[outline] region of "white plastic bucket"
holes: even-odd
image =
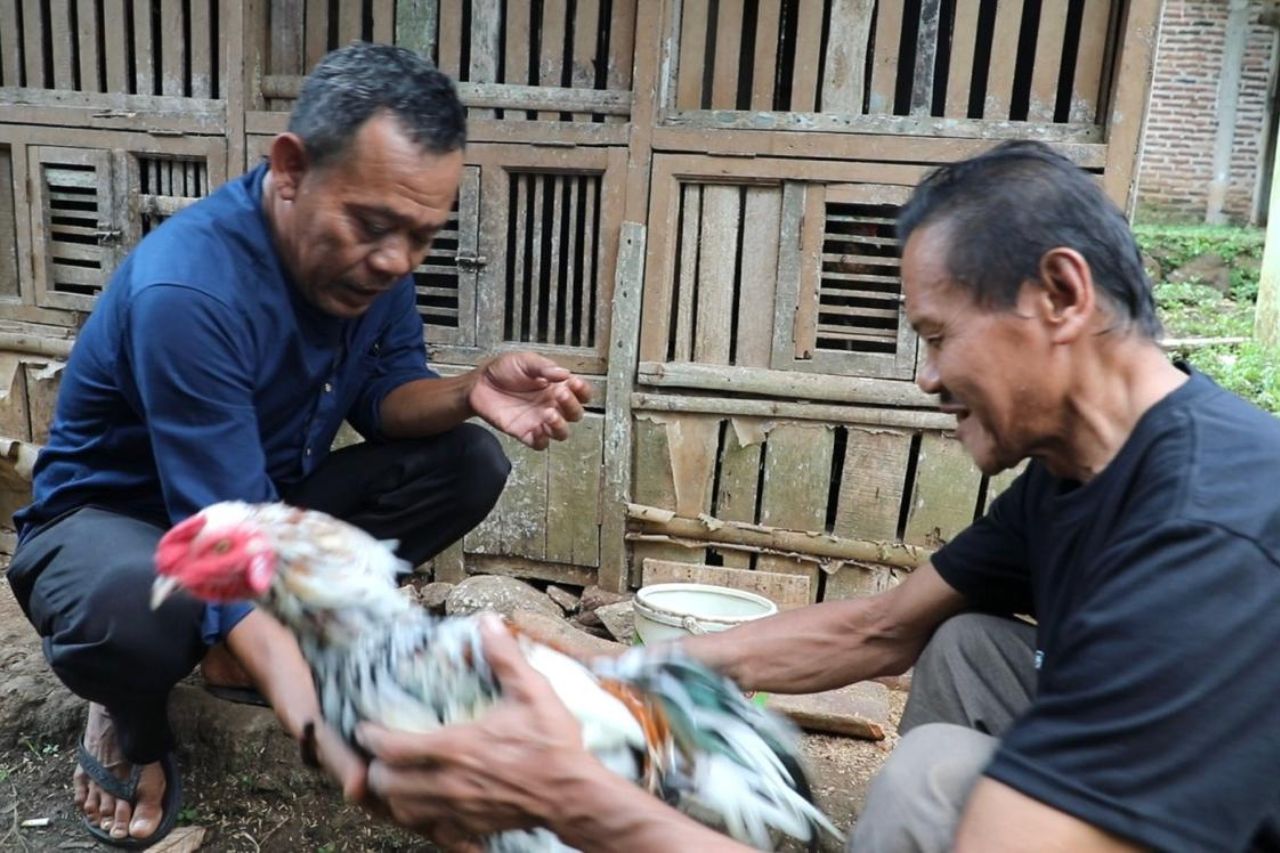
[[[744,623],[776,614],[778,608],[772,601],[758,594],[720,586],[692,583],[667,583],[643,587],[637,592],[634,602],[635,631],[643,643],[651,644],[686,636],[726,630]]]

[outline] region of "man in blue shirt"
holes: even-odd
[[[588,396],[586,383],[538,355],[511,352],[457,377],[441,378],[428,369],[412,276],[448,216],[458,191],[465,139],[464,110],[450,81],[409,50],[357,43],[327,56],[304,84],[286,132],[275,139],[266,163],[170,219],[141,243],[118,269],[77,341],[66,370],[48,443],[36,466],[33,503],[19,514],[20,542],[8,578],[60,679],[92,703],[75,788],[91,832],[109,844],[153,843],[173,826],[180,800],[165,705],[169,690],[220,640],[274,707],[286,729],[296,736],[318,713],[311,677],[290,634],[245,604],[209,608],[190,600],[151,612],[148,601],[154,544],[167,527],[217,500],[288,501],[339,515],[381,538],[399,540],[398,554],[416,564],[432,557],[484,518],[503,488],[510,465],[490,432],[463,422],[476,415],[535,449],[565,438]],[[329,456],[328,449],[344,418],[368,440]]]

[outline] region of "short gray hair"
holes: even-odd
[[[406,48],[355,41],[324,56],[304,82],[288,123],[288,131],[299,136],[313,165],[322,165],[343,152],[366,121],[384,110],[396,116],[407,136],[427,153],[442,154],[462,149],[466,141],[465,111],[452,81],[423,57]]]

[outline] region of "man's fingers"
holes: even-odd
[[[419,733],[388,729],[371,723],[361,723],[356,729],[356,739],[361,745],[379,760],[393,766],[430,765],[449,753],[450,736],[437,732]]]
[[[353,802],[362,802],[367,796],[367,768],[362,758],[328,725],[320,724],[315,727],[315,744],[318,759],[328,774],[340,784],[345,798]]]
[[[512,698],[520,700],[539,695],[549,688],[543,678],[528,664],[518,643],[498,617],[487,614],[480,617],[485,658],[505,694]]]

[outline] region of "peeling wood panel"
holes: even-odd
[[[792,77],[790,112],[813,112],[817,109],[816,98],[819,88],[821,46],[823,19],[823,0],[799,0],[797,20],[795,58]]]
[[[53,69],[53,84],[55,89],[70,90],[75,89],[74,80],[75,67],[73,41],[76,33],[71,29],[71,0],[48,0],[49,15],[48,26],[49,26]]]
[[[976,47],[977,29],[981,0],[956,0],[952,29],[952,36],[945,111],[945,116],[963,118],[968,116],[973,74],[974,56]]]
[[[797,530],[821,532],[825,526],[834,439],[834,430],[824,425],[787,423],[776,426],[768,435],[764,453],[764,468],[760,523],[769,526]],[[785,558],[761,554],[756,562],[759,570],[806,574],[812,579],[811,596],[817,596],[817,568],[811,564],[801,564]]]
[[[496,83],[501,31],[501,11],[500,0],[472,0],[469,65],[469,82]],[[468,110],[468,118],[482,119],[493,118],[496,114],[493,109],[474,107]]]
[[[573,427],[569,438],[563,442],[553,442],[546,452],[549,476],[547,502],[546,545],[545,559],[555,562],[596,567],[600,563],[602,445],[604,422],[603,415],[589,413]]]
[[[911,433],[895,431],[875,431],[850,427],[848,433],[833,531],[838,535],[890,541],[897,537],[903,492],[910,455],[912,438]]]
[[[564,71],[567,5],[567,0],[543,0],[540,25],[540,39],[539,86],[562,86]],[[559,112],[539,112],[538,117],[544,120],[558,120]]]
[[[920,9],[910,110],[911,115],[926,116],[931,115],[932,107],[936,60],[939,36],[940,0],[922,0]]]
[[[633,499],[637,502],[674,511],[677,502],[675,482],[671,464],[671,451],[666,423],[656,421],[643,415],[636,415],[633,427],[634,442],[632,482],[633,486]],[[705,548],[689,548],[658,543],[635,543],[633,557],[637,565],[646,557],[684,562],[702,562],[705,558]]]
[[[789,610],[808,605],[812,599],[809,578],[805,576],[702,565],[647,559],[643,561],[643,584],[647,586],[662,583],[698,583],[724,587],[750,592],[766,597],[778,606],[780,610]]]
[[[774,105],[779,41],[781,0],[759,0],[758,5],[750,109],[756,111],[771,111]]]
[[[14,439],[30,442],[32,437],[26,381],[26,371],[19,353],[0,353],[0,439]]]
[[[305,43],[306,65],[307,69],[313,68],[328,51],[329,11],[329,0],[307,0],[305,27]]]
[[[743,220],[744,231],[742,243],[741,279],[738,299],[736,342],[732,363],[745,366],[765,368],[769,367],[772,347],[773,307],[775,302],[781,221],[781,205],[782,193],[780,187],[747,187]]]
[[[862,114],[864,99],[866,54],[870,40],[870,28],[876,0],[832,0],[826,60],[822,78],[821,111]]]
[[[885,566],[844,564],[836,571],[826,577],[823,595],[823,601],[845,600],[878,594],[892,588],[904,577],[905,573],[901,570]]]
[[[903,541],[912,544],[937,547],[971,524],[974,518],[981,475],[959,441],[943,433],[925,433],[922,438]]]
[[[741,188],[734,186],[710,185],[703,188],[702,223],[699,244],[699,257],[697,287],[697,325],[694,334],[693,353],[695,361],[712,364],[729,364],[732,315],[734,301],[735,269],[741,208]]]
[[[637,0],[612,0],[611,9],[608,66],[606,76],[606,88],[617,90],[627,90],[631,88],[635,52],[637,17]]]
[[[716,22],[711,101],[711,109],[736,109],[739,77],[743,27],[743,6],[739,3],[720,3]]]
[[[903,25],[904,0],[879,0],[877,9],[871,87],[868,112],[872,114],[894,114],[900,45]]]
[[[1111,10],[1111,0],[1085,0],[1079,39],[1079,45],[1074,75],[1069,119],[1073,122],[1101,122],[1097,107],[1101,96],[1101,83],[1107,48],[1107,39]]]
[[[679,37],[679,54],[676,89],[676,108],[682,110],[697,110],[703,107],[703,77],[706,60],[706,47],[709,6],[708,0],[684,0]]]
[[[397,0],[395,14],[395,44],[411,49],[428,58],[433,58],[436,39],[436,30],[438,19],[438,9],[437,0]],[[525,4],[512,4],[518,7],[525,8]]]
[[[759,429],[760,422],[753,419],[731,418],[726,426],[720,454],[720,471],[718,487],[713,515],[718,519],[751,523],[755,522],[763,441],[752,440],[752,433]],[[725,565],[746,568],[751,564],[751,554],[740,551],[724,550],[720,552]]]
[[[682,207],[679,258],[679,276],[676,283],[677,291],[674,297],[676,304],[675,322],[676,326],[675,349],[671,356],[675,361],[690,361],[693,357],[693,322],[695,315],[695,303],[694,298],[698,277],[698,266],[702,211],[702,186],[693,183],[682,186],[683,203]],[[668,295],[668,305],[673,296]]]
[[[438,24],[437,61],[438,67],[455,80],[460,79],[461,65],[461,49],[463,37],[462,26],[462,0],[440,0]]]
[[[1019,36],[1023,14],[1024,0],[1002,0],[996,7],[993,40],[993,60],[990,66],[983,112],[983,119],[1009,120],[1016,64],[1012,59],[1018,48]]]
[[[23,365],[30,423],[30,435],[33,443],[41,445],[48,444],[49,432],[53,420],[62,373],[66,363],[59,361],[27,362]]]
[[[548,454],[529,448],[513,438],[495,432],[512,466],[505,488],[492,512],[482,523],[464,537],[464,551],[495,555],[513,555],[538,560],[545,559],[547,529],[548,481]]]
[[[1070,5],[1065,2],[1042,4],[1035,48],[1035,55],[1028,113],[1028,122],[1052,122],[1055,114],[1059,80],[1066,35],[1066,20]]]
[[[695,517],[710,511],[716,454],[719,437],[719,419],[713,415],[661,415],[665,424],[675,496],[674,510],[681,516]]]

